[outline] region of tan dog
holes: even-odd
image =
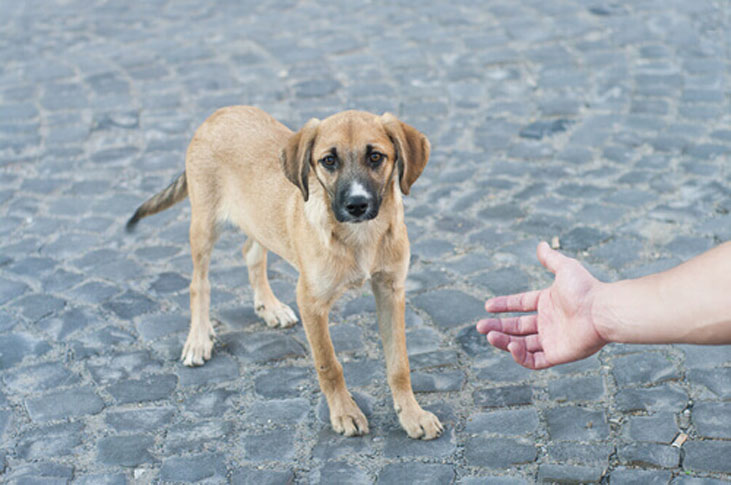
[[[368,422],[349,393],[329,335],[328,318],[330,307],[346,289],[362,285],[369,277],[375,297],[389,383],[401,425],[411,438],[434,439],[444,430],[437,417],[419,407],[411,387],[404,326],[405,295],[404,286],[411,254],[403,214],[402,192],[407,194],[427,163],[431,146],[424,135],[389,114],[381,116],[355,111],[341,112],[322,121],[311,119],[297,134],[257,108],[236,106],[218,110],[198,128],[187,151],[185,172],[170,186],[141,205],[127,225],[131,230],[139,219],[165,209],[189,196],[192,208],[190,240],[194,270],[190,286],[191,328],[181,356],[185,366],[202,365],[211,355],[214,332],[209,317],[210,289],[208,278],[210,256],[217,234],[217,226],[226,220],[235,223],[248,237],[243,249],[253,290],[256,313],[271,327],[289,327],[298,321],[293,311],[274,296],[267,279],[266,254],[270,249],[298,269],[297,301],[318,374],[320,386],[329,404],[331,424],[336,432],[350,436],[368,433]]]

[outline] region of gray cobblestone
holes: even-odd
[[[548,431],[552,438],[556,440],[574,440],[581,441],[598,440],[606,438],[609,433],[609,429],[604,412],[600,411],[592,411],[576,407],[562,407],[549,410],[546,416],[548,427]]]
[[[730,237],[728,96],[729,6],[717,0],[646,2],[502,1],[353,3],[282,0],[193,4],[163,0],[146,5],[72,0],[68,2],[3,2],[4,24],[0,32],[0,396],[0,481],[11,483],[94,483],[179,482],[286,483],[333,482],[532,483],[537,480],[639,483],[692,483],[728,481],[726,407],[731,391],[731,353],[723,347],[613,345],[587,360],[536,373],[520,368],[473,330],[487,296],[541,288],[551,277],[535,261],[535,243],[558,235],[562,248],[607,281],[666,269]],[[212,360],[200,368],[184,368],[178,361],[189,321],[188,285],[192,268],[188,239],[188,204],[152,217],[131,236],[122,229],[133,208],[182,171],[187,142],[200,122],[223,104],[256,104],[295,130],[309,118],[351,108],[390,112],[427,133],[432,144],[431,161],[404,203],[413,253],[407,288],[407,340],[413,380],[420,401],[447,425],[446,435],[434,442],[411,441],[400,431],[387,386],[373,298],[366,289],[347,292],[332,312],[332,333],[348,384],[369,415],[370,435],[344,439],[331,431],[301,325],[286,331],[268,330],[256,316],[240,250],[244,236],[223,229],[213,257],[211,311],[217,336]],[[276,295],[294,308],[296,271],[271,254],[269,274]],[[667,445],[681,429],[691,436],[679,455]]]
[[[77,389],[55,392],[47,394],[40,398],[26,400],[26,407],[30,416],[33,421],[45,421],[99,413],[104,407],[104,403],[89,387]]]
[[[151,436],[147,435],[130,435],[128,436],[112,436],[100,439],[97,445],[99,461],[106,465],[120,465],[126,467],[131,467],[147,463],[152,463],[154,459],[149,450],[153,444],[153,440]]]

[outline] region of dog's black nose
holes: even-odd
[[[346,202],[345,207],[347,211],[351,216],[358,217],[362,216],[368,209],[369,205],[369,198],[364,196],[354,196],[349,198]]]

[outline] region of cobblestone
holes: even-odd
[[[141,5],[107,2],[0,2],[4,23],[0,33],[0,401],[0,481],[4,483],[341,483],[728,483],[731,352],[727,347],[611,345],[587,360],[541,372],[527,372],[473,330],[487,296],[541,288],[551,280],[535,259],[536,243],[558,237],[562,251],[584,263],[606,282],[666,269],[731,237],[729,52],[731,48],[731,6],[720,0],[650,2],[504,1],[438,3],[289,1],[184,3],[162,0]],[[302,327],[272,331],[256,316],[241,249],[243,236],[224,227],[213,255],[211,315],[217,335],[212,359],[200,368],[186,368],[178,361],[190,318],[188,290],[192,268],[188,241],[189,205],[185,203],[148,219],[130,236],[123,225],[139,203],[181,173],[187,144],[199,124],[217,108],[227,104],[255,104],[295,130],[308,119],[351,108],[393,113],[428,135],[433,147],[430,162],[404,202],[412,256],[405,301],[408,349],[416,397],[448,426],[443,437],[433,442],[412,441],[401,431],[388,390],[373,298],[367,286],[347,292],[331,313],[331,333],[350,388],[370,419],[370,435],[348,440],[332,433]],[[269,277],[276,295],[296,310],[296,270],[270,254]],[[680,430],[690,437],[680,450],[668,446]]]

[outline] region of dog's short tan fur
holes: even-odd
[[[412,438],[432,439],[440,435],[443,427],[435,416],[419,407],[411,387],[404,328],[405,283],[410,255],[409,244],[403,217],[402,191],[406,195],[428,161],[430,146],[425,136],[389,114],[379,116],[356,111],[341,112],[322,121],[312,119],[296,134],[258,108],[237,106],[219,109],[199,127],[187,151],[185,172],[171,186],[141,206],[130,221],[130,228],[141,218],[166,208],[189,195],[192,209],[190,239],[194,269],[190,288],[191,328],[181,356],[186,365],[200,365],[211,356],[213,331],[209,316],[210,290],[208,274],[210,256],[219,223],[230,220],[249,236],[243,248],[254,296],[256,312],[272,327],[289,327],[298,321],[293,311],[274,296],[267,280],[266,255],[270,249],[298,269],[297,302],[318,374],[320,386],[329,405],[333,430],[349,436],[368,433],[368,422],[348,392],[340,363],[336,359],[328,328],[328,314],[333,303],[346,290],[370,279],[377,306],[377,314],[386,362],[388,379],[401,425]],[[338,197],[337,188],[350,179],[360,181],[355,190],[367,185],[381,200],[375,217],[357,222],[339,222],[334,203]],[[332,171],[327,163],[337,154],[337,169]],[[351,203],[345,211],[359,211]]]

